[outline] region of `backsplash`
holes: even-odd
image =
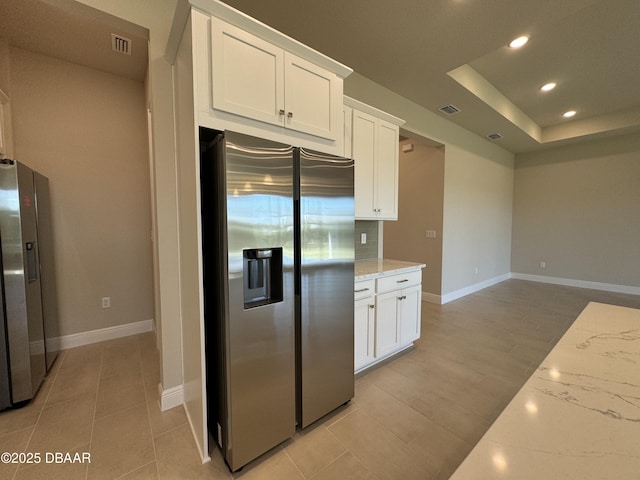
[[[361,221],[355,220],[355,260],[360,260],[373,258],[377,258],[378,254],[378,221]],[[361,234],[366,232],[366,237],[367,243],[363,245],[361,242]]]

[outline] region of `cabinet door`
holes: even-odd
[[[354,361],[355,372],[369,364],[374,360],[374,331],[375,307],[374,296],[355,301],[354,336],[355,340],[354,349],[355,354]]]
[[[285,82],[285,108],[286,114],[285,127],[324,138],[335,140],[342,134],[341,128],[342,124],[340,114],[341,114],[342,96],[336,75],[328,71],[290,53],[284,52]]]
[[[398,196],[397,187],[398,183],[399,129],[396,125],[380,120],[379,120],[377,133],[376,154],[376,164],[375,177],[376,196],[374,200],[379,219],[390,220],[397,220],[398,214],[397,200]]]
[[[400,342],[402,346],[407,345],[416,340],[420,337],[421,313],[421,284],[415,286],[406,288],[402,290],[401,299],[398,304],[398,313],[400,328]]]
[[[353,136],[352,147],[352,157],[354,161],[354,188],[355,218],[360,219],[371,219],[377,217],[374,208],[374,188],[376,176],[375,171],[375,157],[377,126],[377,120],[372,116],[354,109],[352,115],[352,132]]]
[[[399,332],[397,304],[401,295],[401,291],[395,291],[384,294],[376,295],[376,301],[375,338],[375,354],[376,358],[384,356],[398,349],[400,345],[400,332]]]
[[[212,17],[211,21],[212,49],[212,108],[273,124],[282,125],[285,117],[279,111],[284,108],[284,51],[271,44],[234,26]]]

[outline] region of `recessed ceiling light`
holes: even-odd
[[[557,84],[553,82],[550,82],[540,87],[540,90],[546,92],[552,90],[556,87]]]
[[[528,42],[529,38],[528,36],[521,36],[509,42],[509,47],[515,49],[519,48],[523,46]]]
[[[563,117],[568,118],[573,117],[576,113],[576,111],[572,110],[563,113]]]

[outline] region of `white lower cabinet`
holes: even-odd
[[[382,357],[398,349],[400,344],[400,337],[397,298],[398,295],[395,291],[383,294],[376,295],[376,322],[375,351],[376,357]]]
[[[416,286],[405,288],[401,290],[397,306],[398,310],[398,317],[402,320],[399,322],[400,338],[400,345],[406,345],[416,340],[420,337],[421,304],[421,284]]]
[[[357,371],[374,361],[375,357],[374,352],[375,314],[375,296],[368,297],[355,301],[354,318],[355,337],[354,353],[354,368]]]
[[[421,301],[421,270],[413,270],[406,273],[384,276],[376,280],[375,294],[363,298],[364,292],[369,291],[373,293],[372,280],[366,282],[356,282],[355,287],[355,356],[354,363],[356,373],[408,347],[420,337]]]

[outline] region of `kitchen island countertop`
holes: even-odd
[[[637,479],[640,471],[640,383],[638,375],[640,360],[640,310],[592,302],[588,305],[455,472],[450,480],[485,480],[590,479]]]
[[[357,260],[355,263],[355,280],[359,281],[408,271],[421,269],[426,267],[426,264],[380,258],[374,258],[376,259]]]

